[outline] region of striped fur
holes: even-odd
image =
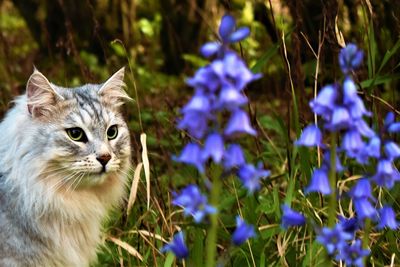
[[[110,209],[121,201],[124,193],[124,183],[130,164],[130,145],[129,132],[118,108],[128,97],[123,89],[123,68],[103,84],[89,84],[76,88],[63,88],[50,83],[43,74],[35,70],[27,83],[27,93],[16,100],[15,105],[7,114],[0,127],[0,266],[87,266],[96,259],[96,248],[101,241],[101,224]],[[66,128],[79,127],[83,129],[88,139],[87,143],[72,141],[66,133]],[[112,140],[107,140],[106,131],[112,125],[118,125],[118,136]],[[111,154],[111,160],[107,163],[105,172],[96,157],[105,153]]]

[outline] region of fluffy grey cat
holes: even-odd
[[[19,97],[0,125],[0,266],[88,266],[96,257],[96,248],[101,240],[101,223],[110,208],[118,203],[123,196],[125,176],[130,166],[130,141],[128,129],[118,108],[129,98],[123,89],[124,69],[121,69],[103,84],[89,84],[76,88],[63,88],[50,83],[44,75],[35,69],[28,82],[25,95]]]

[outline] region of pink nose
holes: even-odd
[[[102,165],[103,167],[108,163],[111,158],[111,155],[109,154],[103,154],[96,158]]]

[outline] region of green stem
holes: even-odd
[[[367,218],[365,221],[364,233],[363,238],[363,247],[364,249],[368,249],[369,247],[369,235],[371,228],[371,223],[370,219]],[[368,257],[364,257],[364,264],[366,267],[367,263]]]
[[[333,227],[335,225],[336,219],[337,197],[336,199],[336,153],[337,137],[337,133],[333,132],[331,137],[330,158],[330,165],[329,178],[331,190],[332,190],[329,201],[328,220],[328,225],[329,227]]]
[[[210,221],[211,223],[208,232],[206,243],[206,265],[204,266],[211,267],[216,267],[215,261],[217,248],[217,241],[218,219],[218,215],[219,211],[218,211],[210,216]],[[221,170],[214,170],[212,175],[213,183],[211,193],[210,204],[214,206],[214,207],[218,207],[219,202],[219,198],[221,190],[221,180],[220,176]]]

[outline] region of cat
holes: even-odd
[[[0,267],[39,266],[68,266],[79,267],[87,266],[96,260],[96,249],[101,242],[101,224],[110,209],[120,203],[124,195],[126,178],[130,165],[131,151],[129,131],[120,111],[120,106],[130,99],[124,90],[124,67],[112,75],[104,84],[88,84],[75,88],[65,88],[51,84],[44,75],[35,69],[27,82],[26,93],[16,99],[15,105],[6,115],[0,126]]]

